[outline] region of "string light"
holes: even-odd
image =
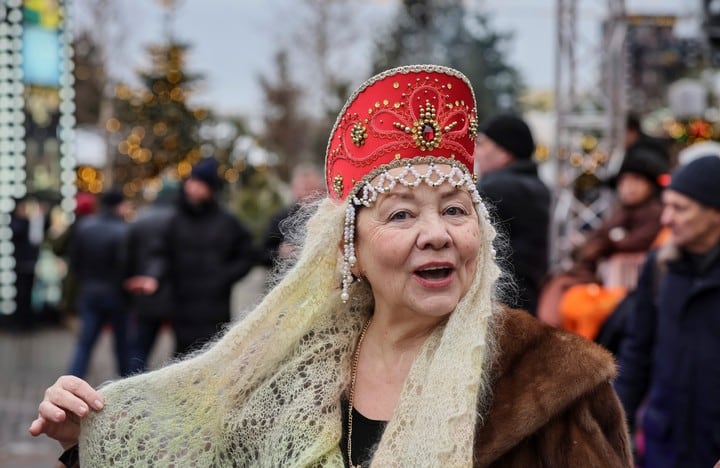
[[[75,129],[74,77],[73,73],[74,67],[72,41],[72,34],[70,26],[70,8],[63,8],[63,19],[60,25],[61,48],[60,53],[61,57],[60,84],[59,94],[60,98],[60,115],[58,128],[60,161],[60,191],[61,199],[60,206],[70,223],[74,219],[75,199],[77,191],[76,181]]]
[[[0,76],[0,88],[4,91],[0,99],[0,174],[0,314],[8,315],[14,313],[16,296],[14,247],[12,241],[12,233],[10,225],[11,214],[15,207],[14,200],[26,194],[25,178],[24,111],[24,92],[22,62],[22,3],[18,0],[7,0],[0,8],[4,8],[4,20],[0,24],[0,61],[9,66],[3,67]]]

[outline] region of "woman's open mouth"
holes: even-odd
[[[449,277],[453,270],[452,268],[448,267],[430,267],[415,271],[415,274],[426,280],[440,280]]]

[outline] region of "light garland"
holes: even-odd
[[[59,2],[62,9],[60,36],[61,42],[60,59],[60,88],[59,92],[60,102],[59,110],[60,114],[58,133],[60,144],[59,148],[60,156],[60,191],[61,199],[60,206],[70,223],[74,220],[75,198],[77,191],[76,178],[76,169],[77,163],[75,155],[75,128],[76,120],[74,115],[76,108],[74,101],[75,96],[73,71],[74,67],[72,42],[73,38],[70,26],[70,10],[67,6],[67,0]]]
[[[22,61],[22,2],[18,0],[6,0],[0,8],[4,9],[4,18],[0,25],[0,61],[4,66],[0,67],[0,126],[0,314],[8,315],[15,312],[16,283],[14,248],[12,241],[12,231],[10,226],[11,214],[15,207],[15,199],[26,195],[25,177],[25,164],[24,91]]]

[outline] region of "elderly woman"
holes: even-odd
[[[334,125],[325,159],[328,195],[308,222],[305,244],[296,263],[249,316],[200,354],[153,372],[112,383],[98,392],[74,377],[61,377],[47,392],[29,432],[54,437],[67,449],[79,443],[79,459],[84,466],[138,465],[143,466],[477,466],[618,467],[631,465],[624,415],[609,381],[616,375],[611,355],[591,343],[541,324],[524,312],[503,309],[496,300],[499,271],[492,246],[495,234],[471,176],[478,117],[470,82],[456,70],[428,65],[392,69],[370,79],[351,96]]]

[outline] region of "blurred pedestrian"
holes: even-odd
[[[238,219],[221,206],[216,195],[222,186],[222,181],[218,173],[218,162],[212,158],[206,158],[192,168],[189,178],[183,182],[176,211],[167,224],[164,235],[157,238],[144,273],[125,283],[128,290],[137,293],[152,294],[157,291],[162,278],[167,278],[172,289],[174,301],[171,322],[176,341],[176,354],[181,355],[201,346],[220,331],[231,319],[230,302],[232,289],[235,283],[247,274],[257,261],[250,234]]]
[[[130,289],[128,297],[129,326],[128,333],[130,360],[130,367],[132,372],[147,370],[148,359],[161,329],[164,325],[169,323],[174,306],[174,301],[172,287],[166,276],[158,277],[158,289],[151,294],[133,287],[137,275],[144,275],[151,255],[153,243],[159,238],[163,238],[171,219],[176,213],[178,192],[177,188],[166,184],[158,193],[153,201],[148,205],[139,209],[129,228],[127,244],[127,254],[128,258],[126,288]]]
[[[644,466],[656,468],[712,466],[720,455],[720,399],[717,392],[720,379],[720,240],[720,158],[714,155],[699,158],[673,171],[670,184],[663,194],[662,224],[670,229],[670,238],[667,243],[649,255],[641,273],[637,290],[637,299],[619,355],[619,374],[615,387],[626,411],[631,430],[635,428],[635,417],[642,402],[646,401],[641,424],[644,436]]]
[[[61,316],[66,321],[72,317],[76,317],[77,292],[78,288],[76,275],[70,263],[69,257],[70,253],[70,246],[74,237],[77,226],[84,217],[94,214],[97,208],[97,201],[95,195],[88,192],[77,192],[75,199],[76,205],[74,210],[75,218],[63,231],[57,234],[50,239],[50,246],[54,254],[66,262],[66,273],[62,280],[61,289],[61,296],[59,306]]]
[[[313,165],[309,164],[301,164],[293,169],[291,180],[291,186],[293,202],[274,215],[269,222],[264,244],[264,262],[266,266],[271,267],[275,266],[279,260],[289,258],[296,251],[297,247],[292,240],[286,239],[285,232],[287,232],[281,222],[291,218],[300,208],[322,197],[325,193],[322,172]]]
[[[100,195],[100,213],[86,217],[79,221],[70,246],[70,264],[76,275],[79,287],[77,308],[80,320],[80,331],[69,373],[82,378],[86,375],[94,346],[104,326],[110,323],[114,336],[114,347],[118,373],[122,376],[129,375],[126,304],[122,284],[126,269],[126,259],[125,246],[128,230],[128,225],[125,219],[131,214],[132,206],[119,190],[112,189]]]
[[[12,234],[13,252],[15,263],[14,269],[16,277],[15,283],[16,291],[15,301],[16,309],[12,317],[11,326],[19,330],[32,330],[36,324],[36,312],[33,306],[32,294],[35,283],[35,273],[41,245],[45,237],[46,215],[36,200],[24,197],[15,201],[15,206],[10,218],[10,226]]]
[[[504,299],[510,307],[525,309],[535,316],[541,284],[548,270],[549,252],[550,193],[547,187],[539,177],[537,165],[532,158],[535,148],[533,136],[526,122],[514,115],[498,115],[485,122],[477,139],[476,154],[476,168],[479,173],[478,191],[489,203],[500,232],[509,240],[509,246],[499,246],[499,255],[506,263],[516,285],[516,294],[506,293]]]

